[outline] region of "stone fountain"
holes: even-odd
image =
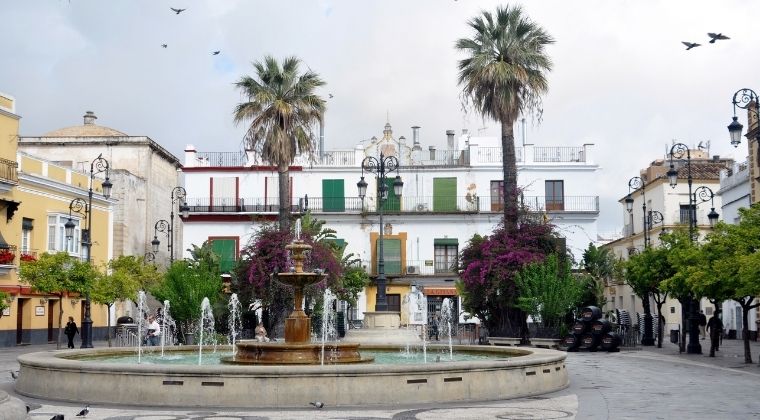
[[[326,278],[326,274],[303,271],[305,255],[312,247],[300,240],[295,240],[284,248],[290,251],[294,266],[292,272],[277,273],[275,279],[281,283],[294,287],[294,310],[287,318],[285,322],[285,343],[269,342],[261,342],[248,340],[237,343],[237,351],[234,357],[225,359],[224,363],[245,364],[320,364],[323,360],[322,351],[330,352],[324,356],[324,363],[335,364],[371,362],[373,358],[362,358],[358,351],[359,344],[355,343],[332,342],[325,345],[311,342],[311,320],[303,310],[303,291],[305,287],[320,282]]]

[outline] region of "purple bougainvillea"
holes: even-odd
[[[552,225],[545,223],[526,221],[519,225],[513,233],[509,233],[502,223],[490,236],[484,237],[476,236],[471,239],[461,253],[460,289],[463,295],[465,308],[486,323],[490,334],[517,337],[526,337],[526,315],[514,305],[519,292],[515,283],[515,274],[528,264],[540,261],[548,254],[556,251]]]

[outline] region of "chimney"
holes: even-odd
[[[412,126],[413,134],[413,145],[419,144],[419,129],[422,127],[416,126]]]
[[[448,150],[456,150],[455,140],[454,135],[455,137],[455,131],[453,130],[446,130],[447,142]]]
[[[462,134],[463,136],[467,136],[468,134],[468,130],[467,128],[463,128],[462,130]]]
[[[97,118],[93,111],[86,111],[86,114],[83,116],[84,120],[84,125],[95,125],[95,121]]]
[[[429,146],[430,161],[431,160],[435,160],[436,150],[435,146]]]

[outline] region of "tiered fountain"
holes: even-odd
[[[311,342],[311,320],[303,310],[303,289],[307,286],[320,282],[326,278],[326,274],[303,271],[305,257],[304,253],[313,248],[299,239],[284,247],[291,252],[291,258],[294,264],[294,271],[276,274],[276,280],[294,288],[294,309],[285,322],[285,343],[270,342],[266,343],[253,340],[242,341],[236,344],[237,350],[235,357],[224,359],[224,363],[245,364],[318,364],[325,363],[336,364],[370,362],[373,358],[362,358],[358,351],[359,344],[355,343],[332,342],[325,345]],[[323,358],[325,346],[329,351],[329,357]]]

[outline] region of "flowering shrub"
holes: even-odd
[[[15,254],[12,250],[8,249],[0,249],[0,264],[12,264],[15,258]]]
[[[37,257],[32,254],[24,253],[22,253],[20,257],[20,260],[23,262],[30,262],[37,261]]]

